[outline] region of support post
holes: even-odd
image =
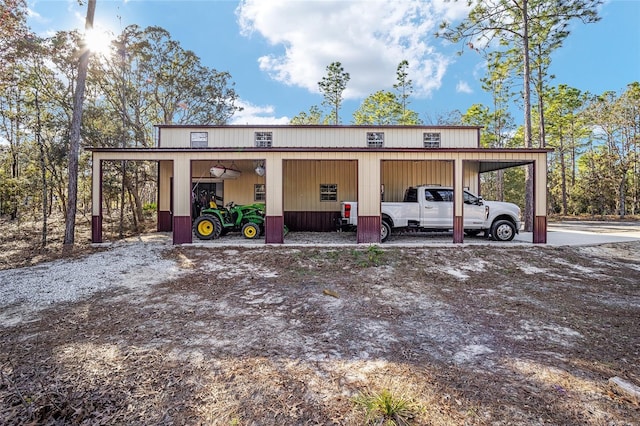
[[[191,162],[189,158],[185,156],[180,156],[175,159],[173,163],[173,173],[174,177],[173,192],[174,207],[173,226],[173,244],[179,244],[192,243],[191,199]]]
[[[381,163],[378,157],[372,155],[358,161],[358,215],[357,238],[357,243],[369,244],[381,242],[381,196],[380,192],[381,176]]]
[[[266,206],[265,229],[265,243],[274,244],[280,244],[284,243],[284,224],[283,201],[283,161],[281,157],[270,156],[265,159],[265,167],[266,171],[265,178],[265,186],[267,197]]]
[[[158,191],[157,198],[158,202],[157,209],[157,232],[168,232],[172,231],[172,219],[171,202],[172,190],[171,186],[172,176],[172,161],[158,161]]]
[[[102,226],[102,160],[96,158],[96,154],[92,153],[92,191],[91,195],[92,201],[92,235],[91,239],[92,243],[103,243]]]
[[[547,244],[547,196],[546,155],[539,154],[533,164],[534,182],[533,187],[534,210],[533,233],[533,244]]]
[[[454,202],[453,233],[453,243],[464,243],[464,224],[463,211],[464,201],[463,194],[464,190],[463,185],[463,168],[464,162],[460,158],[456,158],[453,165],[454,183]]]

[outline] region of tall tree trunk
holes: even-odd
[[[122,105],[121,124],[121,145],[123,149],[127,146],[127,116],[126,91],[127,87],[126,80],[126,58],[127,54],[126,50],[127,46],[125,40],[122,45],[121,56],[121,76],[122,80],[121,85],[122,89],[121,98]],[[120,239],[124,238],[124,219],[126,199],[127,175],[127,163],[124,159],[121,163],[121,183],[120,204],[119,227],[119,237]]]
[[[12,178],[17,179],[20,174],[19,160],[20,158],[19,154],[21,141],[19,129],[20,127],[20,97],[16,88],[16,95],[15,99],[16,105],[16,112],[15,117],[11,120],[13,128],[12,131],[14,144],[10,145],[12,150],[11,155],[12,162],[11,166],[12,174]],[[15,198],[10,212],[10,220],[15,220],[18,216],[18,205],[19,203]]]
[[[564,149],[561,135],[560,152],[560,161],[561,183],[561,187],[562,209],[562,214],[566,216],[568,208],[567,205],[567,185],[566,168],[566,164]]]
[[[137,212],[136,206],[138,201],[134,196],[135,192],[133,189],[128,187],[127,190],[129,201],[129,205],[131,206],[133,227],[135,233],[140,233],[139,218]]]
[[[82,44],[83,51],[79,61],[76,88],[74,95],[74,100],[73,113],[70,132],[69,172],[67,213],[65,226],[64,245],[74,245],[76,209],[77,201],[78,171],[80,136],[86,77],[87,75],[90,52],[86,45]],[[92,30],[96,4],[96,0],[88,0],[88,6],[85,24],[85,31]]]
[[[532,232],[533,228],[533,207],[534,175],[534,171],[533,166],[534,165],[530,164],[525,166],[525,208],[523,213],[524,231],[527,232]]]
[[[539,147],[543,149],[546,145],[545,116],[544,115],[544,85],[542,65],[538,64],[536,80],[536,89],[538,100],[539,130]],[[537,56],[541,57],[540,52]]]
[[[19,159],[19,154],[21,141],[19,129],[20,129],[20,103],[19,94],[16,89],[16,95],[15,99],[16,105],[16,112],[15,116],[12,120],[13,124],[14,142],[12,153],[12,178],[18,178],[20,174]]]
[[[57,198],[57,202],[59,211],[63,213],[66,222],[66,217],[67,213],[66,209],[67,201],[65,187],[67,183],[62,176],[61,176],[57,167],[51,167],[50,171],[52,180],[51,182],[53,186],[52,189],[53,192]]]
[[[41,118],[38,92],[36,89],[35,94],[36,126],[36,138],[39,149],[41,175],[42,183],[42,233],[41,244],[44,248],[47,244],[48,222],[47,224],[48,212],[48,189],[46,175],[46,160],[45,151],[41,136]]]
[[[640,161],[640,157],[638,157],[638,152],[636,147],[634,167],[633,180],[633,196],[632,200],[633,202],[631,212],[632,215],[636,215],[638,211],[639,203],[639,199],[638,197],[639,193],[639,189],[638,184],[640,171],[638,167],[638,162]]]
[[[119,237],[120,239],[124,238],[124,215],[126,200],[125,201],[126,185],[126,161],[123,160],[121,163],[122,181],[120,196],[120,205],[119,228]]]
[[[625,197],[626,187],[626,174],[627,170],[625,169],[622,174],[620,183],[619,188],[620,193],[619,200],[619,214],[620,218],[624,218],[626,213],[626,201]]]
[[[522,0],[523,40],[523,91],[524,113],[524,140],[525,148],[532,148],[531,96],[530,83],[530,67],[529,34],[528,0]],[[533,229],[534,211],[533,198],[533,182],[534,176],[533,169],[533,165],[527,165],[525,169],[525,198],[524,221],[524,228],[525,232],[531,232]]]
[[[140,178],[138,174],[138,167],[136,167],[132,181],[130,186],[131,190],[135,203],[134,215],[137,216],[137,222],[136,227],[141,229],[140,224],[144,224],[144,218],[143,203],[140,194]]]
[[[575,124],[572,120],[571,127],[571,188],[573,189],[576,184],[576,143],[577,145],[576,139],[576,135]]]
[[[636,215],[638,210],[638,204],[639,198],[638,200],[639,190],[638,186],[639,174],[639,170],[638,165],[639,167],[640,158],[638,155],[638,142],[634,147],[635,154],[633,158],[635,159],[633,165],[633,175],[632,173],[633,181],[632,198],[631,215]]]

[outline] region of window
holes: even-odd
[[[439,133],[423,133],[423,144],[424,148],[440,148],[441,138],[441,134]]]
[[[370,148],[380,148],[384,147],[384,132],[367,132],[367,147]]]
[[[320,202],[327,201],[337,201],[337,184],[320,184]]]
[[[406,189],[404,198],[404,202],[416,202],[418,201],[417,196],[417,192],[418,194],[417,188],[414,187],[410,187]]]
[[[465,204],[479,204],[480,200],[480,198],[473,195],[466,191],[464,191],[463,195],[463,199]]]
[[[272,132],[255,132],[255,147],[262,148],[271,148],[272,146],[273,137]]]
[[[437,201],[452,202],[453,202],[453,191],[451,190],[438,190],[437,193],[439,198],[440,199],[436,198]]]
[[[208,132],[191,132],[190,135],[190,146],[193,148],[204,148],[208,147]]]
[[[427,189],[425,192],[425,197],[426,201],[439,202],[453,202],[453,191],[445,189]]]
[[[254,201],[265,201],[266,199],[266,195],[265,184],[255,184],[254,187]]]

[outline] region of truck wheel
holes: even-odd
[[[254,239],[258,237],[260,233],[259,227],[255,224],[251,222],[248,222],[243,226],[242,231],[243,236],[248,239]]]
[[[510,241],[514,238],[516,231],[515,227],[511,221],[505,220],[498,220],[492,225],[491,232],[493,240],[498,241]]]
[[[208,215],[204,215],[197,218],[193,225],[195,234],[199,239],[208,240],[213,239],[217,239],[220,235],[221,229],[222,227],[219,219],[215,216]]]
[[[382,221],[381,232],[381,242],[385,242],[390,237],[391,233],[391,227],[389,223],[385,221]]]

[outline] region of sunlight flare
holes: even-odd
[[[89,30],[85,33],[85,41],[87,46],[91,53],[103,56],[107,56],[110,51],[112,43],[112,36],[109,32],[102,30],[94,28]]]

